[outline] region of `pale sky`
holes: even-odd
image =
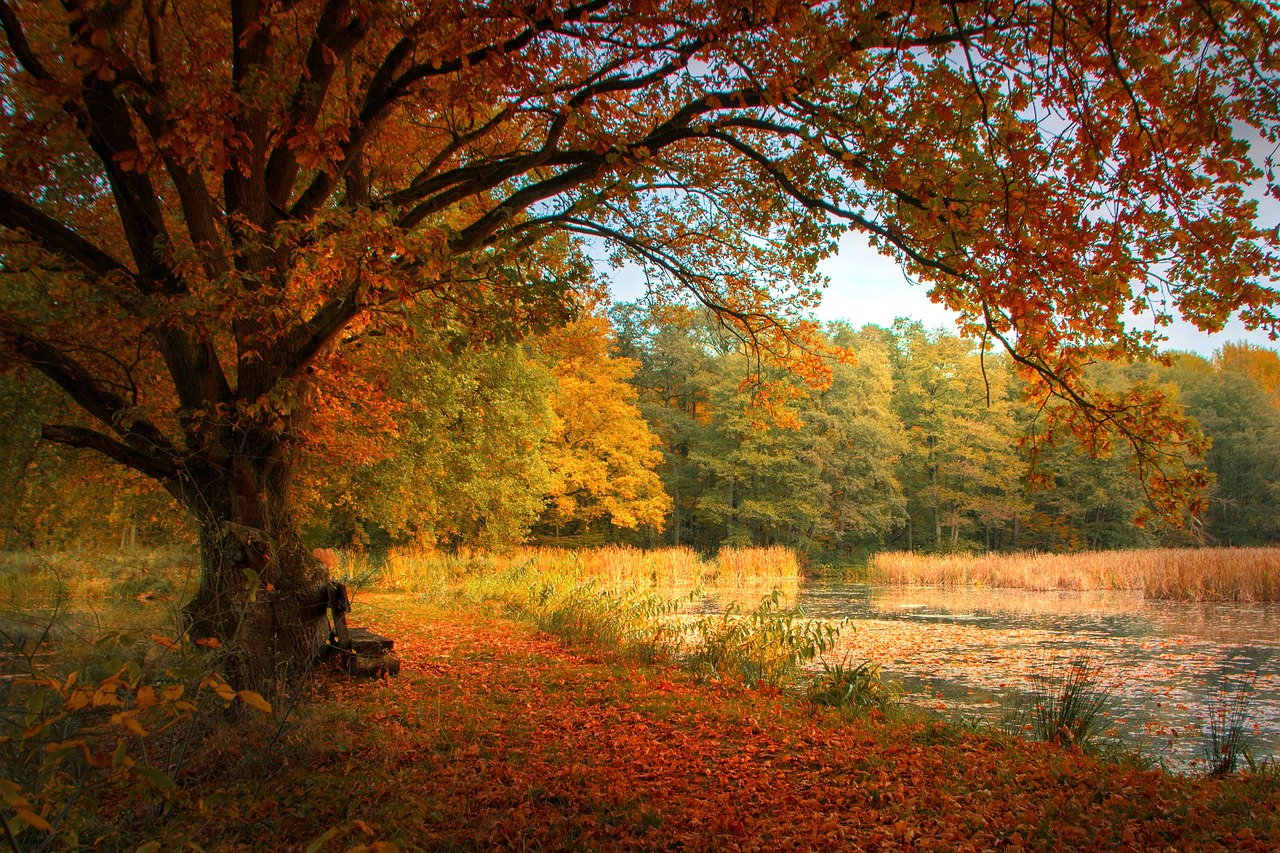
[[[837,253],[823,262],[820,268],[829,281],[816,316],[822,320],[846,320],[856,327],[868,324],[890,326],[898,316],[918,320],[928,328],[942,327],[955,331],[955,314],[930,300],[925,286],[909,282],[896,262],[870,248],[864,235],[850,231],[843,236]],[[1280,342],[1270,341],[1264,332],[1247,331],[1239,320],[1232,319],[1222,333],[1211,336],[1180,320],[1162,330],[1169,339],[1161,348],[1193,351],[1208,356],[1225,343],[1243,340],[1280,350]],[[613,298],[620,301],[632,301],[644,296],[644,280],[638,268],[630,267],[619,270],[605,269],[602,263],[601,268],[610,281]]]
[[[846,233],[837,254],[823,262],[821,269],[830,281],[818,312],[819,318],[826,320],[845,319],[858,326],[868,323],[887,326],[900,316],[922,321],[927,328],[942,326],[954,331],[956,315],[930,300],[925,286],[910,283],[895,262],[870,248],[864,236],[858,233]],[[1243,340],[1275,349],[1280,347],[1280,342],[1271,341],[1264,332],[1248,331],[1238,319],[1231,319],[1222,333],[1210,335],[1181,320],[1162,330],[1169,340],[1161,348],[1193,351],[1208,356],[1225,343]],[[1140,328],[1151,328],[1148,322]]]

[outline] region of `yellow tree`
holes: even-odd
[[[1238,373],[1250,377],[1267,396],[1273,405],[1280,409],[1280,355],[1273,350],[1241,342],[1225,344],[1216,355],[1215,361],[1219,369],[1225,373]]]
[[[816,263],[845,227],[863,230],[961,316],[965,332],[1005,345],[1041,394],[1068,402],[1048,428],[1071,427],[1099,449],[1116,430],[1134,443],[1159,505],[1188,483],[1164,464],[1167,441],[1195,442],[1161,397],[1098,394],[1083,381],[1088,361],[1148,353],[1156,340],[1125,325],[1135,302],[1217,329],[1233,311],[1255,326],[1274,326],[1276,256],[1245,192],[1260,174],[1245,137],[1276,141],[1280,114],[1275,78],[1280,27],[1273,5],[1249,0],[1056,0],[761,2],[726,0],[609,0],[428,3],[421,0],[1,0],[0,124],[0,347],[54,381],[82,410],[83,419],[44,425],[46,439],[97,451],[156,480],[190,513],[202,546],[201,586],[189,608],[193,632],[215,634],[243,655],[246,682],[307,660],[322,632],[321,571],[298,539],[297,453],[331,387],[356,380],[340,350],[377,333],[389,350],[412,343],[397,306],[416,301],[438,320],[498,338],[572,315],[577,277],[539,257],[548,238],[593,238],[645,267],[654,291],[691,293],[754,338],[761,351],[791,357],[801,343],[788,320],[813,302]]]
[[[592,312],[539,340],[539,349],[554,360],[552,370],[556,382],[551,398],[555,421],[541,452],[552,477],[544,520],[558,531],[574,523],[585,530],[594,522],[605,521],[615,527],[632,529],[642,525],[660,528],[672,503],[655,471],[662,458],[657,439],[637,407],[637,390],[629,383],[639,365],[635,360],[618,357],[612,353],[615,343],[607,318]]]

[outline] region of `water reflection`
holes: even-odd
[[[1258,757],[1280,753],[1280,604],[1212,604],[1144,601],[1140,593],[1108,591],[1050,591],[901,587],[819,582],[802,585],[795,602],[807,615],[852,620],[835,654],[875,660],[903,684],[909,700],[945,711],[960,711],[998,720],[1029,701],[1038,675],[1064,670],[1072,660],[1084,658],[1102,667],[1103,678],[1116,697],[1114,731],[1177,770],[1193,769],[1203,755],[1203,730],[1210,715],[1230,702],[1234,690],[1248,689],[1248,721],[1253,754]]]

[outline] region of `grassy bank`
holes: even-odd
[[[875,555],[870,566],[874,579],[893,584],[1004,587],[1037,590],[1137,590],[1149,598],[1203,601],[1280,601],[1280,548],[1205,548],[1086,552],[1070,554],[1005,554],[933,556],[901,552],[885,552]]]
[[[738,566],[775,565],[746,552],[726,562],[694,560],[684,554],[531,552],[511,556],[400,554],[380,570],[344,556],[338,572],[362,580],[353,620],[394,637],[405,666],[399,679],[358,683],[327,670],[271,703],[232,690],[216,676],[217,659],[171,644],[162,632],[104,633],[95,642],[39,660],[26,648],[9,648],[3,657],[0,795],[14,848],[185,849],[334,851],[382,843],[381,849],[829,847],[983,849],[1024,846],[1039,849],[1275,849],[1280,843],[1280,786],[1273,770],[1218,779],[1177,777],[1131,764],[1107,763],[1080,751],[940,722],[896,706],[873,666],[835,665],[809,691],[794,691],[798,667],[831,644],[831,628],[787,613],[780,593],[725,614],[676,616],[674,605],[655,590],[671,572],[736,583]],[[128,606],[142,608],[122,572],[106,573],[106,589]]]
[[[898,848],[928,846],[957,850],[1023,846],[1035,849],[1273,849],[1280,839],[1275,788],[1260,778],[1186,779],[1097,761],[1081,753],[922,722],[891,723],[874,715],[856,718],[729,683],[701,684],[681,670],[568,647],[534,628],[473,607],[427,608],[401,596],[366,596],[362,618],[399,640],[406,667],[400,678],[386,682],[353,682],[327,674],[318,678],[287,724],[265,717],[214,734],[177,777],[169,819],[155,822],[144,799],[111,814],[108,846],[147,837],[172,850],[190,839],[207,848],[339,850],[376,841],[408,849],[566,848]]]

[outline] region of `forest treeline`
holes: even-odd
[[[1134,524],[1147,499],[1123,442],[1095,457],[1067,438],[1034,450],[1027,438],[1044,426],[1044,413],[1022,401],[1021,381],[1005,356],[973,341],[905,319],[888,328],[831,323],[821,331],[822,342],[853,357],[828,359],[831,382],[817,391],[796,377],[771,373],[761,355],[703,312],[623,303],[585,314],[568,326],[511,343],[479,343],[464,333],[418,325],[418,346],[372,373],[378,387],[331,383],[304,445],[309,538],[318,544],[383,546],[408,541],[451,546],[499,547],[521,541],[687,545],[707,551],[726,545],[788,545],[814,560],[848,561],[883,548],[935,551],[1054,550],[1188,544],[1255,545],[1280,541],[1280,358],[1272,349],[1228,343],[1211,358],[1175,352],[1167,364],[1096,364],[1093,379],[1106,387],[1153,386],[1176,398],[1212,443],[1202,458],[1180,461],[1212,473],[1207,510],[1179,527],[1165,523]],[[40,443],[39,424],[75,418],[68,406],[36,377],[0,377],[0,532],[5,548],[165,541],[192,536],[169,497],[142,479],[89,454]],[[357,342],[348,358],[378,360],[376,347],[363,354]]]

